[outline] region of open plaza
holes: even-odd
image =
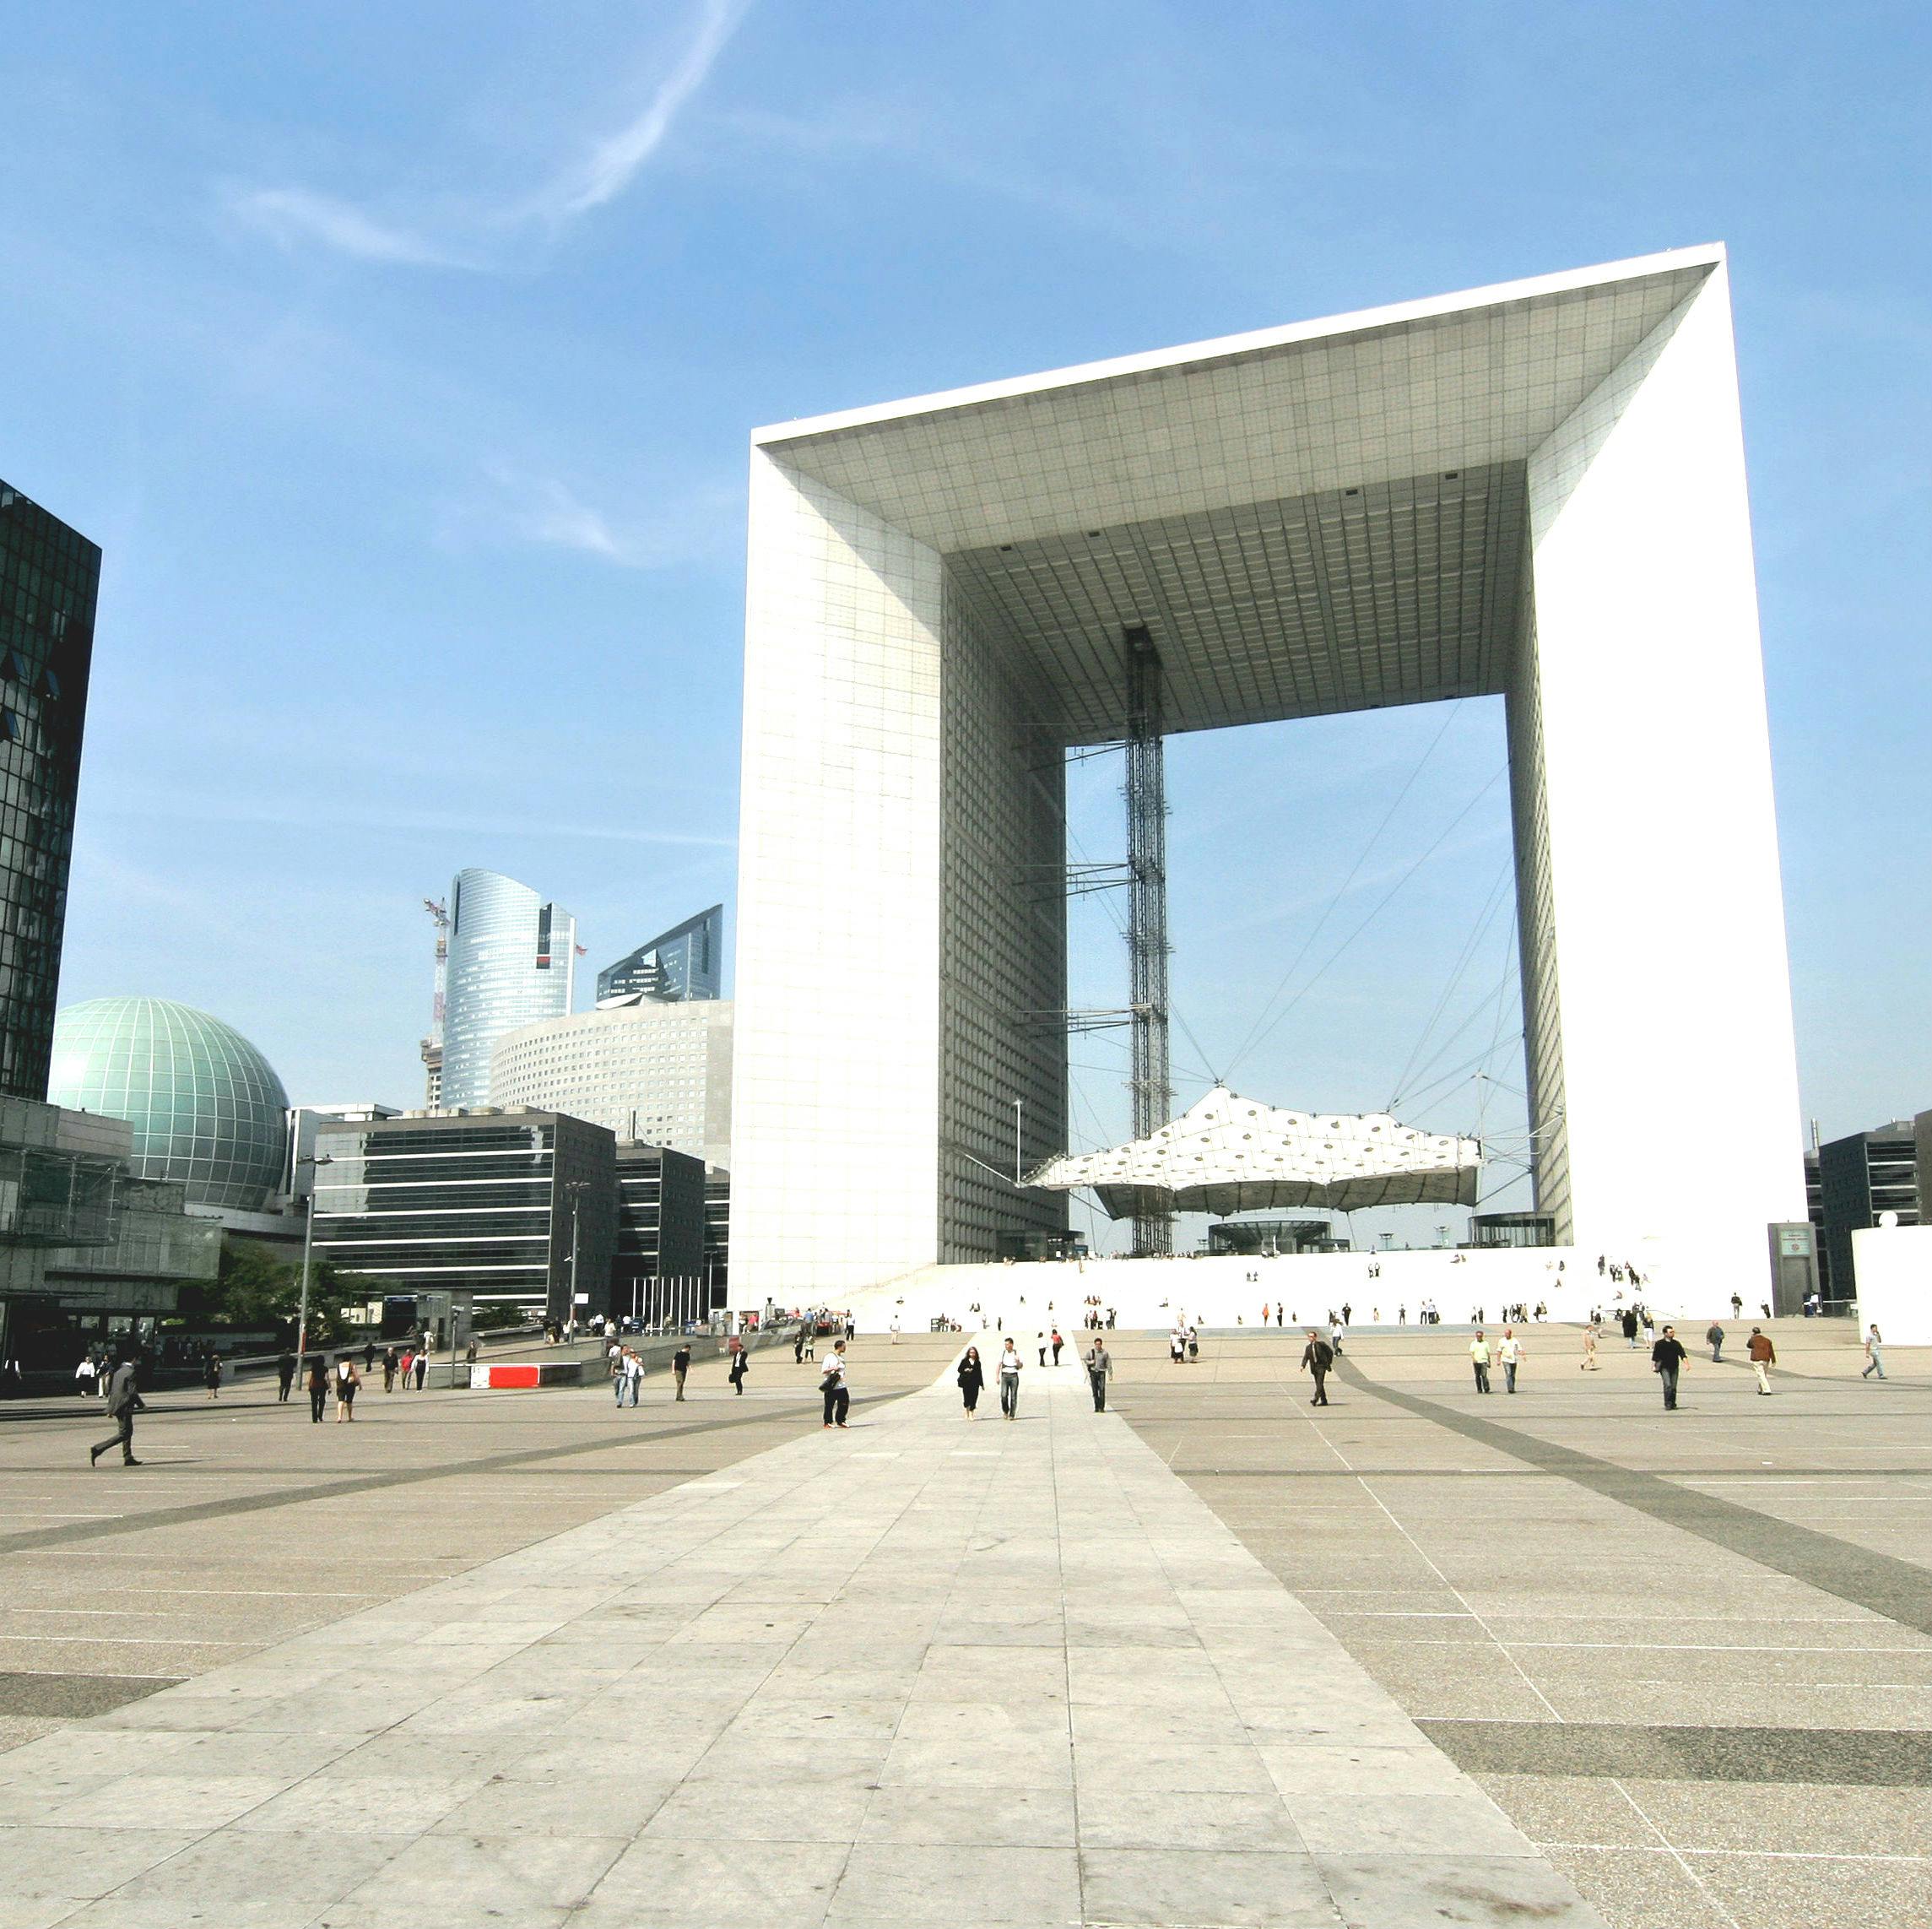
[[[353,1426],[321,1425],[256,1382],[155,1395],[137,1424],[141,1467],[88,1466],[98,1401],[18,1401],[0,1424],[2,1919],[14,1928],[207,1922],[284,1929],[413,1925],[1348,1925],[1356,1929],[1540,1923],[1634,1929],[1789,1929],[1931,1920],[1932,1359],[1896,1348],[1878,1381],[1842,1321],[1780,1320],[1770,1400],[1731,1341],[1718,1364],[1693,1344],[1678,1412],[1664,1412],[1646,1354],[1608,1335],[1588,1373],[1577,1326],[1533,1325],[1513,1395],[1475,1390],[1467,1327],[1441,1327],[1352,1331],[1318,1410],[1294,1332],[1209,1329],[1192,1363],[1172,1365],[1164,1333],[1114,1331],[1108,1412],[1094,1412],[1075,1330],[1057,1368],[1027,1348],[1014,1422],[989,1395],[968,1420],[953,1374],[966,1336],[862,1331],[850,1347],[850,1427],[821,1428],[818,1363],[760,1348],[738,1395],[707,1343],[680,1405],[662,1372],[623,1410],[603,1388],[364,1395]]]

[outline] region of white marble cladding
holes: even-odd
[[[1122,624],[1145,620],[1176,660],[1180,728],[1498,688],[1508,697],[1529,1054],[1545,1200],[1578,1246],[1720,1276],[1760,1298],[1767,1222],[1803,1218],[1795,1067],[1724,256],[1707,248],[761,431],[754,442],[744,753],[733,1262],[739,1283],[790,1303],[878,1282],[977,1249],[999,1206],[991,1190],[938,1177],[953,1145],[991,1131],[1002,1090],[1044,1078],[1007,1025],[1064,964],[1020,915],[1031,848],[1059,838],[1057,810],[1020,809],[1026,707],[1052,731],[1107,710]],[[970,898],[1004,962],[967,961],[944,901]]]
[[[1795,1059],[1745,467],[1726,273],[1721,263],[1529,459],[1529,484],[1540,792],[1550,888],[1546,902],[1558,987],[1571,1237],[1583,1249],[1637,1251],[1647,1240],[1683,1267],[1718,1266],[1762,1298],[1767,1222],[1805,1218]]]
[[[928,547],[763,456],[755,458],[750,505],[733,1119],[733,1285],[794,1303],[859,1286],[936,1258],[939,1065],[941,558]]]

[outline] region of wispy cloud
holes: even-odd
[[[539,819],[495,821],[463,814],[401,810],[394,813],[332,812],[332,823],[339,829],[378,837],[411,836],[451,832],[539,843],[574,840],[669,848],[734,849],[736,837],[718,833],[677,832],[609,824],[561,822]],[[166,815],[170,823],[255,826],[272,829],[313,830],[313,817],[245,802],[232,804],[190,799],[170,803]],[[165,880],[127,868],[125,878],[116,878],[129,890],[170,902],[200,902],[186,886],[178,891]],[[95,810],[97,817],[153,821],[154,811],[108,805]],[[91,859],[98,865],[113,865],[116,860],[98,854]]]
[[[595,141],[583,157],[563,167],[534,192],[508,202],[475,201],[444,209],[435,219],[403,225],[338,197],[297,187],[230,188],[226,194],[230,211],[244,222],[268,234],[283,247],[317,247],[364,263],[421,267],[479,268],[491,265],[508,239],[536,225],[556,230],[613,202],[632,185],[669,136],[681,111],[702,87],[739,25],[749,0],[700,0],[695,26],[668,72],[656,82],[640,111],[617,131]]]
[[[595,210],[624,192],[662,145],[679,113],[703,84],[735,30],[744,10],[744,0],[702,0],[695,32],[670,73],[660,82],[641,113],[619,131],[597,143],[583,163],[560,174],[530,205],[530,210],[555,222],[570,219]]]
[[[354,258],[371,262],[423,266],[456,267],[471,265],[449,249],[403,228],[385,223],[351,203],[299,188],[230,190],[230,208],[241,220],[265,232],[286,250],[315,243]]]
[[[736,528],[742,509],[738,496],[722,489],[679,489],[674,509],[621,519],[587,502],[570,484],[553,474],[533,473],[501,460],[484,464],[481,490],[445,507],[437,534],[450,548],[463,549],[479,539],[562,549],[629,569],[663,568],[712,554],[727,530]],[[663,500],[661,490],[645,492],[652,502]]]

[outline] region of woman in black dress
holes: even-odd
[[[957,1381],[961,1391],[965,1412],[969,1418],[975,1417],[977,1401],[985,1384],[984,1373],[976,1346],[968,1346],[957,1369]]]

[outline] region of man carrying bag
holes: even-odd
[[[132,1439],[135,1414],[145,1407],[137,1387],[138,1367],[131,1359],[120,1365],[112,1374],[108,1397],[108,1412],[116,1422],[117,1433],[90,1448],[90,1466],[97,1465],[100,1455],[118,1444],[125,1466],[141,1466],[132,1452]]]

